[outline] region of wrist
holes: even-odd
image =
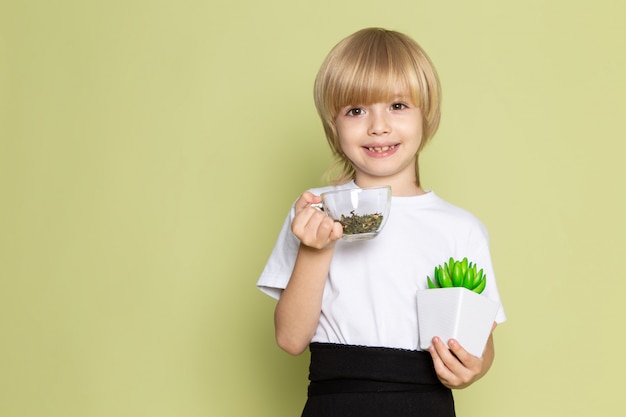
[[[309,254],[313,256],[319,256],[327,254],[331,254],[334,252],[335,246],[336,241],[332,241],[324,246],[320,247],[310,246],[300,241],[300,251]]]

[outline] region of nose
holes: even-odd
[[[372,111],[370,114],[370,123],[368,132],[371,135],[377,136],[389,134],[391,129],[389,122],[386,112],[382,111]]]

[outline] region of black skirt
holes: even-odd
[[[436,375],[430,354],[426,352],[387,348],[369,347],[319,343],[312,343],[310,347],[311,355],[308,396],[302,417],[455,417],[454,402],[451,390],[442,385]]]

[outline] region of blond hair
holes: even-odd
[[[315,104],[323,125],[326,136],[336,161],[332,168],[337,170],[328,174],[332,183],[342,183],[354,178],[355,171],[350,161],[341,149],[335,124],[335,120],[341,108],[352,105],[366,105],[378,102],[392,100],[399,93],[398,88],[409,94],[414,104],[420,108],[423,119],[423,137],[418,153],[433,136],[439,126],[441,94],[439,79],[431,61],[425,52],[413,39],[401,33],[380,28],[367,28],[359,31],[340,41],[330,52],[324,61],[315,79],[314,90]],[[418,165],[416,161],[416,171],[417,185],[420,185]]]

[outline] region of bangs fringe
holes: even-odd
[[[398,52],[404,50],[393,43],[398,43],[395,38],[376,36],[369,43],[369,48],[357,48],[346,50],[343,61],[339,65],[342,69],[329,86],[331,92],[330,96],[335,97],[331,113],[336,115],[342,107],[353,105],[365,105],[392,100],[411,91],[411,99],[414,105],[420,106],[418,79],[416,64],[407,54]]]

